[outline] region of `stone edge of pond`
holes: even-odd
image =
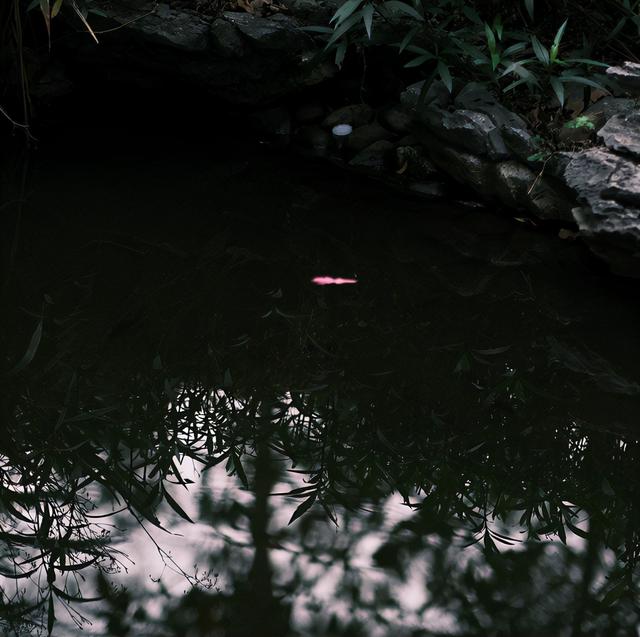
[[[546,153],[523,117],[507,109],[486,87],[471,82],[453,97],[441,82],[434,82],[426,92],[422,81],[406,88],[397,104],[376,110],[365,104],[351,104],[327,113],[320,104],[306,104],[294,110],[282,106],[262,107],[253,116],[253,125],[280,143],[291,145],[303,154],[326,159],[340,166],[376,178],[406,193],[429,200],[455,197],[458,184],[484,201],[541,220],[578,228],[580,238],[618,274],[640,279],[640,65],[628,63],[607,70],[615,78],[624,78],[623,87],[629,97],[605,96],[582,113],[584,126],[560,131],[566,142],[575,142],[576,151]],[[134,1],[119,5],[106,0],[97,3],[103,11],[95,29],[105,32],[100,50],[87,36],[67,43],[84,62],[129,65],[133,55],[136,71],[186,80],[233,104],[257,106],[273,102],[334,77],[338,70],[331,62],[317,63],[320,46],[312,34],[300,29],[311,20],[280,13],[267,17],[229,11],[216,18],[162,4]],[[353,131],[338,144],[330,131],[338,124],[349,124]],[[330,14],[331,0],[313,6]]]
[[[399,103],[376,110],[365,104],[346,105],[325,115],[318,105],[311,105],[291,114],[283,107],[268,109],[258,115],[258,126],[276,138],[291,140],[294,146],[306,153],[326,158],[343,167],[374,177],[406,192],[427,199],[456,198],[455,185],[462,186],[481,200],[541,221],[578,229],[578,234],[595,254],[607,262],[614,273],[640,279],[640,107],[637,98],[606,96],[587,108],[582,117],[589,125],[565,131],[566,137],[575,136],[576,146],[588,141],[594,144],[575,151],[544,152],[524,119],[504,106],[483,85],[470,83],[453,98],[442,83],[436,81],[423,96],[423,82],[407,87]],[[331,135],[333,127],[341,124],[351,125],[352,132],[339,140]],[[640,76],[636,95],[640,96]]]

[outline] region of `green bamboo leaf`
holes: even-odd
[[[503,52],[503,57],[509,57],[517,53],[519,53],[525,50],[528,45],[524,42],[519,42],[506,48]]]
[[[496,51],[496,39],[494,34],[491,28],[488,23],[485,23],[485,31],[487,42],[488,47],[490,52],[492,53]]]
[[[546,66],[548,66],[550,62],[550,57],[549,52],[541,43],[536,36],[531,36],[531,42],[533,47],[534,53],[540,62],[541,62]]]
[[[476,10],[467,6],[462,7],[462,11],[467,18],[472,22],[480,26],[482,25],[482,20],[480,16]]]
[[[529,15],[532,20],[534,19],[534,11],[535,7],[534,4],[534,0],[525,0],[525,6],[527,11]]]
[[[374,7],[370,4],[366,4],[362,11],[363,19],[365,26],[366,31],[369,39],[371,39],[372,33],[372,24],[374,12]]]
[[[362,19],[362,12],[358,11],[342,22],[335,29],[333,34],[326,45],[325,50],[328,49]]]
[[[581,76],[577,76],[573,75],[564,74],[559,78],[561,82],[566,84],[571,83],[575,83],[587,86],[601,90],[606,91],[605,87],[597,82]]]
[[[344,4],[339,7],[330,20],[330,24],[336,22],[335,26],[339,26],[342,22],[352,15],[354,11],[358,8],[362,1],[363,0],[347,0]]]
[[[424,17],[415,9],[408,4],[399,0],[389,0],[384,3],[385,8],[389,10],[392,13],[403,13],[410,17],[420,21],[424,21]]]
[[[446,64],[441,61],[439,61],[437,65],[437,70],[440,77],[450,93],[452,92],[453,86],[452,77],[449,68]]]
[[[434,58],[433,56],[427,55],[422,55],[415,58],[404,65],[405,68],[412,68],[417,67],[423,64],[427,61]]]
[[[63,0],[55,0],[53,7],[51,11],[51,17],[52,19],[56,17],[60,11],[62,6]]]
[[[347,49],[347,41],[343,41],[338,44],[336,48],[336,52],[334,62],[338,68],[342,68]]]
[[[553,77],[549,79],[551,86],[562,108],[564,106],[565,98],[565,94],[564,87],[562,83],[559,78]]]
[[[407,33],[403,39],[399,44],[399,53],[402,53],[407,46],[408,46],[415,36],[418,31],[419,31],[420,27],[414,27]]]
[[[565,60],[566,63],[577,64],[582,64],[589,65],[598,66],[602,68],[609,68],[610,65],[606,63],[594,60],[587,58],[570,58]]]
[[[568,22],[568,18],[561,26],[558,30],[554,39],[554,40],[553,44],[557,47],[559,47],[561,41],[565,31]]]

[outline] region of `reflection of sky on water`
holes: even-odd
[[[218,574],[217,585],[223,592],[233,585],[233,577],[222,568],[218,569],[215,563],[208,565],[209,556],[218,554],[225,542],[235,547],[234,553],[239,554],[237,564],[249,565],[253,551],[249,530],[222,523],[214,527],[201,521],[191,524],[183,520],[164,504],[158,516],[172,535],[155,529],[148,529],[162,549],[168,552],[179,567],[192,575],[196,564],[201,571],[210,568]],[[285,550],[274,548],[269,551],[277,582],[284,583],[292,577],[292,554],[298,559],[297,568],[305,572],[307,579],[316,583],[294,599],[291,625],[303,634],[313,615],[306,606],[310,603],[320,606],[319,615],[334,613],[346,623],[352,612],[351,602],[336,595],[336,588],[345,575],[340,563],[314,563],[314,556],[302,553],[293,536],[281,543]],[[120,583],[133,580],[148,594],[147,609],[151,616],[161,618],[162,602],[153,601],[159,585],[153,580],[161,579],[164,587],[173,595],[181,595],[185,590],[185,578],[163,559],[144,531],[131,526],[116,546],[133,560],[125,577],[119,577]],[[371,557],[382,544],[392,526],[412,515],[411,509],[403,505],[398,495],[394,494],[383,504],[384,524],[374,531],[366,533],[350,550],[350,561],[360,574],[362,599],[374,601],[376,586],[388,581],[389,573],[375,566]],[[424,582],[428,574],[428,564],[416,560],[407,581],[398,580],[393,589],[400,607],[387,620],[405,629],[428,626],[442,630],[455,625],[454,619],[433,611],[422,617],[417,612],[427,599]],[[182,464],[183,477],[194,479],[189,491],[180,488],[173,496],[194,521],[198,518],[196,500],[199,492],[205,491],[218,500],[228,500],[248,505],[254,501],[251,493],[244,490],[235,477],[228,476],[222,464],[214,467],[199,478],[195,470],[190,474]],[[285,528],[299,502],[284,496],[273,496],[271,503],[273,510],[270,526],[272,533]],[[328,520],[317,522],[319,536],[327,547],[341,543],[340,535],[358,527],[358,520],[351,520],[349,529],[341,527],[341,514],[337,512],[339,523],[338,529]],[[296,474],[289,474],[289,478],[276,484],[276,491],[290,490],[303,484],[291,478]],[[361,615],[360,620],[369,620],[372,636],[388,634],[386,629],[376,629],[371,619]]]
[[[26,244],[16,270],[15,311],[8,312],[17,347],[11,359],[18,361],[30,336],[22,307],[36,315],[41,306],[40,289],[52,293],[42,340],[46,350],[13,389],[17,406],[28,389],[34,411],[16,424],[38,437],[57,417],[75,368],[88,383],[82,397],[88,406],[103,408],[129,396],[137,427],[153,438],[162,429],[168,381],[190,377],[190,383],[280,394],[287,388],[326,388],[323,397],[339,400],[338,431],[328,442],[351,463],[359,463],[353,473],[368,476],[375,462],[382,462],[380,493],[441,484],[431,473],[451,469],[455,492],[475,499],[485,483],[516,496],[528,486],[545,497],[569,498],[590,511],[604,512],[611,528],[621,519],[637,529],[633,512],[636,449],[638,314],[634,291],[584,268],[577,250],[485,212],[415,206],[332,174],[304,176],[294,164],[276,174],[283,188],[273,190],[273,157],[256,158],[238,180],[228,177],[229,157],[246,154],[235,140],[212,170],[210,148],[202,158],[171,154],[133,171],[130,164],[100,158],[106,165],[50,158],[21,225]],[[336,530],[317,503],[303,518],[286,527],[298,501],[282,496],[270,498],[274,589],[282,590],[296,573],[304,577],[287,596],[293,600],[293,622],[301,631],[333,611],[364,616],[372,634],[386,632],[371,605],[393,624],[456,630],[456,614],[445,608],[421,609],[434,579],[434,552],[418,544],[401,573],[375,563],[374,554],[392,536],[423,535],[432,545],[448,546],[431,528],[398,529],[401,520],[417,519],[396,494],[371,504],[357,484],[347,495],[372,511],[337,512],[341,526]],[[217,466],[200,478],[186,462],[181,470],[195,481],[188,490],[166,482],[168,490],[195,520],[204,496],[211,495],[215,511],[191,526],[164,503],[158,516],[174,536],[144,523],[150,533],[186,573],[218,572],[219,597],[231,595],[247,576],[254,552],[246,511],[228,516],[224,502],[251,507],[255,497]],[[166,609],[165,586],[177,598],[190,584],[164,564],[152,542],[126,513],[116,523],[127,530],[116,545],[136,562],[111,580],[130,587],[158,619]],[[546,545],[549,569],[577,590],[581,573],[584,542],[567,532],[568,545],[583,552],[571,562],[560,545]],[[462,539],[446,555],[460,572],[468,561],[486,578],[492,574],[478,545],[461,550]],[[117,412],[105,428],[128,453],[128,414]],[[545,574],[536,569],[510,602],[524,613],[528,590],[545,586]],[[309,280],[316,275],[350,276],[359,273],[358,285],[316,288]],[[593,602],[606,595],[605,571],[616,563],[612,552],[605,552],[603,570],[595,575]],[[85,632],[106,633],[98,610],[81,605],[97,619]],[[299,485],[300,476],[288,472],[272,490]],[[499,545],[504,554],[523,554],[527,544]],[[370,463],[360,461],[360,445],[376,449]],[[385,603],[381,592],[387,584],[400,608]],[[156,637],[163,632],[138,622],[139,633]],[[105,447],[99,433],[91,441],[98,458]],[[90,596],[94,573],[89,567],[83,593]],[[352,581],[362,603],[352,603],[347,587]],[[60,187],[73,172],[79,190]],[[347,551],[353,571],[347,572],[339,551]],[[509,529],[489,520],[489,526],[509,536]],[[464,433],[449,447],[447,441],[458,428]],[[60,608],[57,617],[77,633]],[[313,526],[301,547],[302,528]],[[83,428],[64,429],[69,439]],[[571,606],[574,589],[562,598]],[[349,438],[350,428],[364,434]]]
[[[397,526],[416,514],[395,492],[376,506],[363,501],[357,516],[336,508],[337,528],[324,514],[313,521],[314,546],[301,546],[295,530],[299,520],[289,527],[288,523],[300,501],[283,495],[272,495],[270,499],[271,513],[268,532],[273,540],[269,551],[275,588],[284,590],[296,575],[303,574],[304,586],[299,586],[289,598],[292,603],[291,626],[296,634],[316,634],[324,619],[334,614],[346,625],[354,617],[367,627],[370,637],[409,634],[412,630],[428,628],[441,634],[456,633],[458,626],[455,615],[437,607],[424,609],[429,597],[426,584],[430,574],[430,556],[424,551],[415,555],[404,577],[376,565],[374,555]],[[135,588],[149,616],[160,623],[167,597],[159,594],[160,588],[174,598],[182,596],[192,586],[184,574],[207,581],[206,573],[210,571],[215,587],[224,594],[230,594],[248,574],[254,551],[252,536],[247,516],[240,516],[233,524],[223,518],[208,520],[201,513],[200,500],[204,494],[220,507],[233,502],[249,510],[254,502],[254,493],[244,488],[237,477],[228,475],[223,462],[203,472],[190,460],[179,463],[182,478],[191,483],[185,488],[177,483],[170,493],[194,523],[186,522],[164,502],[157,514],[166,532],[145,522],[144,527],[132,523],[128,514],[117,515],[115,525],[123,531],[114,535],[114,545],[127,556],[121,561],[127,570],[112,578],[115,584]],[[306,485],[301,474],[289,471],[289,461],[274,454],[270,457],[280,472],[272,493],[278,494]],[[477,571],[489,573],[477,545],[463,548],[464,538],[460,533],[460,540],[450,549],[460,570],[471,564]],[[385,625],[370,610],[376,606],[376,597],[385,586],[389,586],[396,606],[380,609]],[[340,586],[357,572],[360,606],[356,607]],[[585,550],[585,540],[571,533],[567,537],[567,546],[579,553]],[[98,618],[92,618],[93,625],[85,627],[90,633],[105,634],[106,625]],[[341,560],[331,558],[342,549],[349,550],[349,573]],[[517,542],[499,547],[504,552],[522,550],[526,544]],[[509,535],[508,525],[490,522],[492,530]],[[554,542],[547,544],[547,555],[559,554],[559,548]],[[613,565],[616,557],[609,551],[602,554],[606,564]],[[377,523],[370,524],[369,518],[374,511],[381,514]],[[244,460],[252,487],[252,466]],[[434,533],[427,541],[437,544],[442,540]],[[580,572],[566,573],[570,579],[579,580]],[[216,399],[225,399],[224,392],[216,391]],[[577,525],[586,530],[588,522],[584,519]],[[226,547],[231,559],[220,558]],[[202,414],[190,414],[189,418],[198,420]],[[300,414],[291,406],[291,416]],[[484,618],[489,629],[491,618]]]

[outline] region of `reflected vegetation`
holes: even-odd
[[[24,204],[8,193],[4,209],[1,339],[1,626],[5,634],[80,634],[231,637],[309,635],[636,635],[640,502],[638,423],[640,400],[640,308],[637,285],[612,280],[590,263],[580,247],[486,212],[405,200],[367,183],[236,148],[217,160],[195,156],[192,149],[152,149],[141,157],[41,160],[30,176]],[[357,285],[316,287],[314,276],[357,277]],[[75,174],[73,186],[62,186],[62,174]]]

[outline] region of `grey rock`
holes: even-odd
[[[592,140],[595,135],[595,126],[593,123],[579,126],[575,125],[575,120],[571,120],[570,122],[565,123],[559,131],[558,136],[559,141],[565,144],[583,145]]]
[[[69,94],[73,91],[73,83],[67,75],[63,66],[58,63],[54,62],[46,67],[43,74],[38,76],[30,84],[30,93],[32,97],[41,102],[47,102]]]
[[[603,148],[593,148],[578,154],[569,164],[565,173],[566,182],[577,194],[580,205],[573,210],[573,215],[581,232],[585,237],[593,251],[607,261],[615,272],[629,276],[640,277],[640,172],[638,164],[629,158],[623,157]]]
[[[282,4],[287,7],[290,13],[306,23],[315,25],[328,24],[330,19],[341,4],[341,0],[282,0]]]
[[[451,113],[433,106],[418,111],[418,119],[432,134],[441,139],[448,145],[456,146],[477,155],[488,156],[494,159],[501,159],[508,158],[510,154],[499,131],[488,115],[475,111],[460,109]]]
[[[496,160],[509,158],[511,154],[505,143],[502,133],[498,128],[494,128],[488,131],[488,153],[491,158]]]
[[[495,171],[495,193],[502,204],[514,209],[525,210],[541,219],[573,221],[571,212],[574,202],[564,196],[560,188],[554,188],[550,182],[537,173],[518,161],[510,160],[497,165]]]
[[[506,145],[509,150],[515,157],[524,162],[529,162],[531,157],[535,155],[539,152],[539,146],[533,135],[525,128],[508,126],[504,126],[501,130],[502,136]]]
[[[222,57],[227,58],[241,58],[246,52],[246,45],[239,32],[236,26],[224,19],[218,18],[211,24],[210,31],[210,41],[213,52]]]
[[[411,179],[422,181],[428,181],[437,175],[438,171],[430,160],[425,156],[420,147],[413,145],[396,146],[396,157],[398,170],[401,170],[403,175]]]
[[[324,117],[325,111],[321,104],[313,103],[307,103],[309,104],[304,104],[298,107],[295,112],[294,117],[297,122],[305,124],[313,123],[321,121]]]
[[[519,209],[528,208],[528,205],[530,197],[528,193],[535,184],[537,175],[531,169],[517,161],[512,160],[499,163],[495,168],[496,186],[496,193],[501,202],[512,208]]]
[[[474,110],[483,105],[494,105],[496,102],[496,97],[484,84],[477,82],[468,82],[455,97],[454,103],[457,108],[469,109]]]
[[[408,185],[408,191],[428,200],[436,200],[444,198],[446,195],[446,190],[442,183],[435,181],[429,182],[413,182]]]
[[[328,115],[323,122],[323,126],[330,129],[339,124],[348,124],[354,127],[364,126],[372,121],[374,114],[373,108],[365,104],[353,104],[339,108]]]
[[[565,172],[568,165],[578,154],[577,152],[563,151],[556,151],[544,163],[544,174],[549,175],[559,180],[564,181]]]
[[[256,112],[251,115],[251,121],[256,129],[272,138],[280,138],[280,142],[284,138],[288,138],[291,132],[291,123],[288,111],[282,107],[276,107],[265,110]]]
[[[541,178],[536,185],[531,194],[526,207],[534,216],[540,219],[573,223],[573,209],[575,205],[575,200],[569,190],[561,184],[555,184],[551,185],[550,181]]]
[[[79,71],[89,71],[93,68],[110,68],[124,81],[139,85],[151,85],[177,81],[189,84],[231,104],[258,105],[270,103],[332,77],[338,71],[334,64],[327,61],[315,63],[321,45],[300,29],[292,18],[277,15],[267,19],[239,13],[227,13],[217,20],[187,10],[179,11],[169,7],[169,18],[162,18],[156,14],[144,15],[152,8],[150,2],[123,0],[117,3],[100,3],[106,15],[93,17],[96,30],[111,30],[104,46],[97,46],[84,34],[64,39],[60,44],[66,55],[78,61]],[[165,0],[161,12],[165,14],[169,3]]]
[[[443,146],[437,142],[425,146],[429,151],[429,156],[434,165],[456,181],[471,188],[482,195],[491,196],[490,178],[493,171],[493,163],[484,158],[447,146]]]
[[[610,96],[605,96],[586,109],[583,114],[588,117],[594,125],[597,131],[610,119],[616,115],[626,115],[632,111],[636,105],[636,101],[632,99]]]
[[[267,18],[260,17],[246,13],[224,12],[223,17],[229,22],[235,25],[238,29],[250,42],[256,49],[270,51],[280,51],[288,53],[300,52],[312,45],[312,39],[308,34],[301,30],[294,19],[280,14]]]
[[[131,13],[131,11],[114,9],[109,13],[109,17],[129,32],[138,32],[148,40],[170,47],[192,53],[205,51],[209,44],[209,26],[208,22],[193,12],[169,10],[168,5],[159,5],[153,14],[142,17]]]
[[[599,139],[610,149],[618,153],[628,154],[640,160],[640,110],[636,110],[627,115],[616,115],[611,118],[598,133]]]
[[[620,86],[626,92],[633,96],[640,96],[640,64],[632,62],[625,62],[622,66],[610,67],[606,70],[606,74]]]
[[[436,81],[431,84],[423,97],[422,105],[428,106],[433,105],[445,109],[451,102],[451,95],[445,85],[440,81]],[[426,81],[421,81],[408,86],[402,93],[400,99],[402,105],[409,109],[417,109],[424,86]]]
[[[352,153],[357,153],[376,142],[382,140],[388,140],[392,138],[394,134],[376,122],[355,128],[348,138],[347,146]]]
[[[592,232],[628,233],[640,239],[640,210],[625,209],[625,205],[635,200],[640,207],[640,172],[636,163],[631,160],[619,156],[603,148],[593,148],[578,154],[568,165],[565,175],[568,185],[575,190],[581,203],[586,204],[592,209],[592,215],[588,222],[581,230]]]
[[[495,96],[483,84],[479,83],[471,82],[464,87],[456,97],[454,102],[457,108],[475,111],[488,115],[496,127],[502,129],[506,127],[527,130],[528,126],[524,119],[501,104]]]
[[[406,134],[410,132],[415,115],[399,105],[392,106],[382,111],[379,116],[381,123],[388,129],[399,134]]]
[[[158,3],[156,7],[156,14],[160,17],[164,19],[170,18],[171,16],[170,5],[163,3]]]
[[[316,156],[326,156],[332,148],[333,142],[332,136],[325,130],[319,126],[303,126],[296,131],[295,136],[295,141],[302,149],[307,151]]]
[[[349,163],[350,166],[369,172],[378,173],[385,172],[387,169],[389,157],[394,148],[392,143],[386,140],[382,140],[376,142],[363,150],[354,157]]]
[[[511,111],[498,102],[496,98],[484,85],[472,82],[465,86],[455,99],[455,103],[459,108],[478,112],[488,116],[499,132],[499,139],[497,132],[488,133],[495,138],[494,144],[494,151],[501,158],[506,158],[510,152],[519,159],[526,162],[530,156],[537,152],[537,145],[532,136],[524,119]],[[505,153],[505,145],[508,152]]]
[[[318,52],[312,49],[301,54],[299,59],[300,69],[300,77],[294,79],[302,86],[311,86],[319,84],[335,76],[339,70],[337,66],[331,61],[326,60],[322,62],[318,63],[316,57]]]

